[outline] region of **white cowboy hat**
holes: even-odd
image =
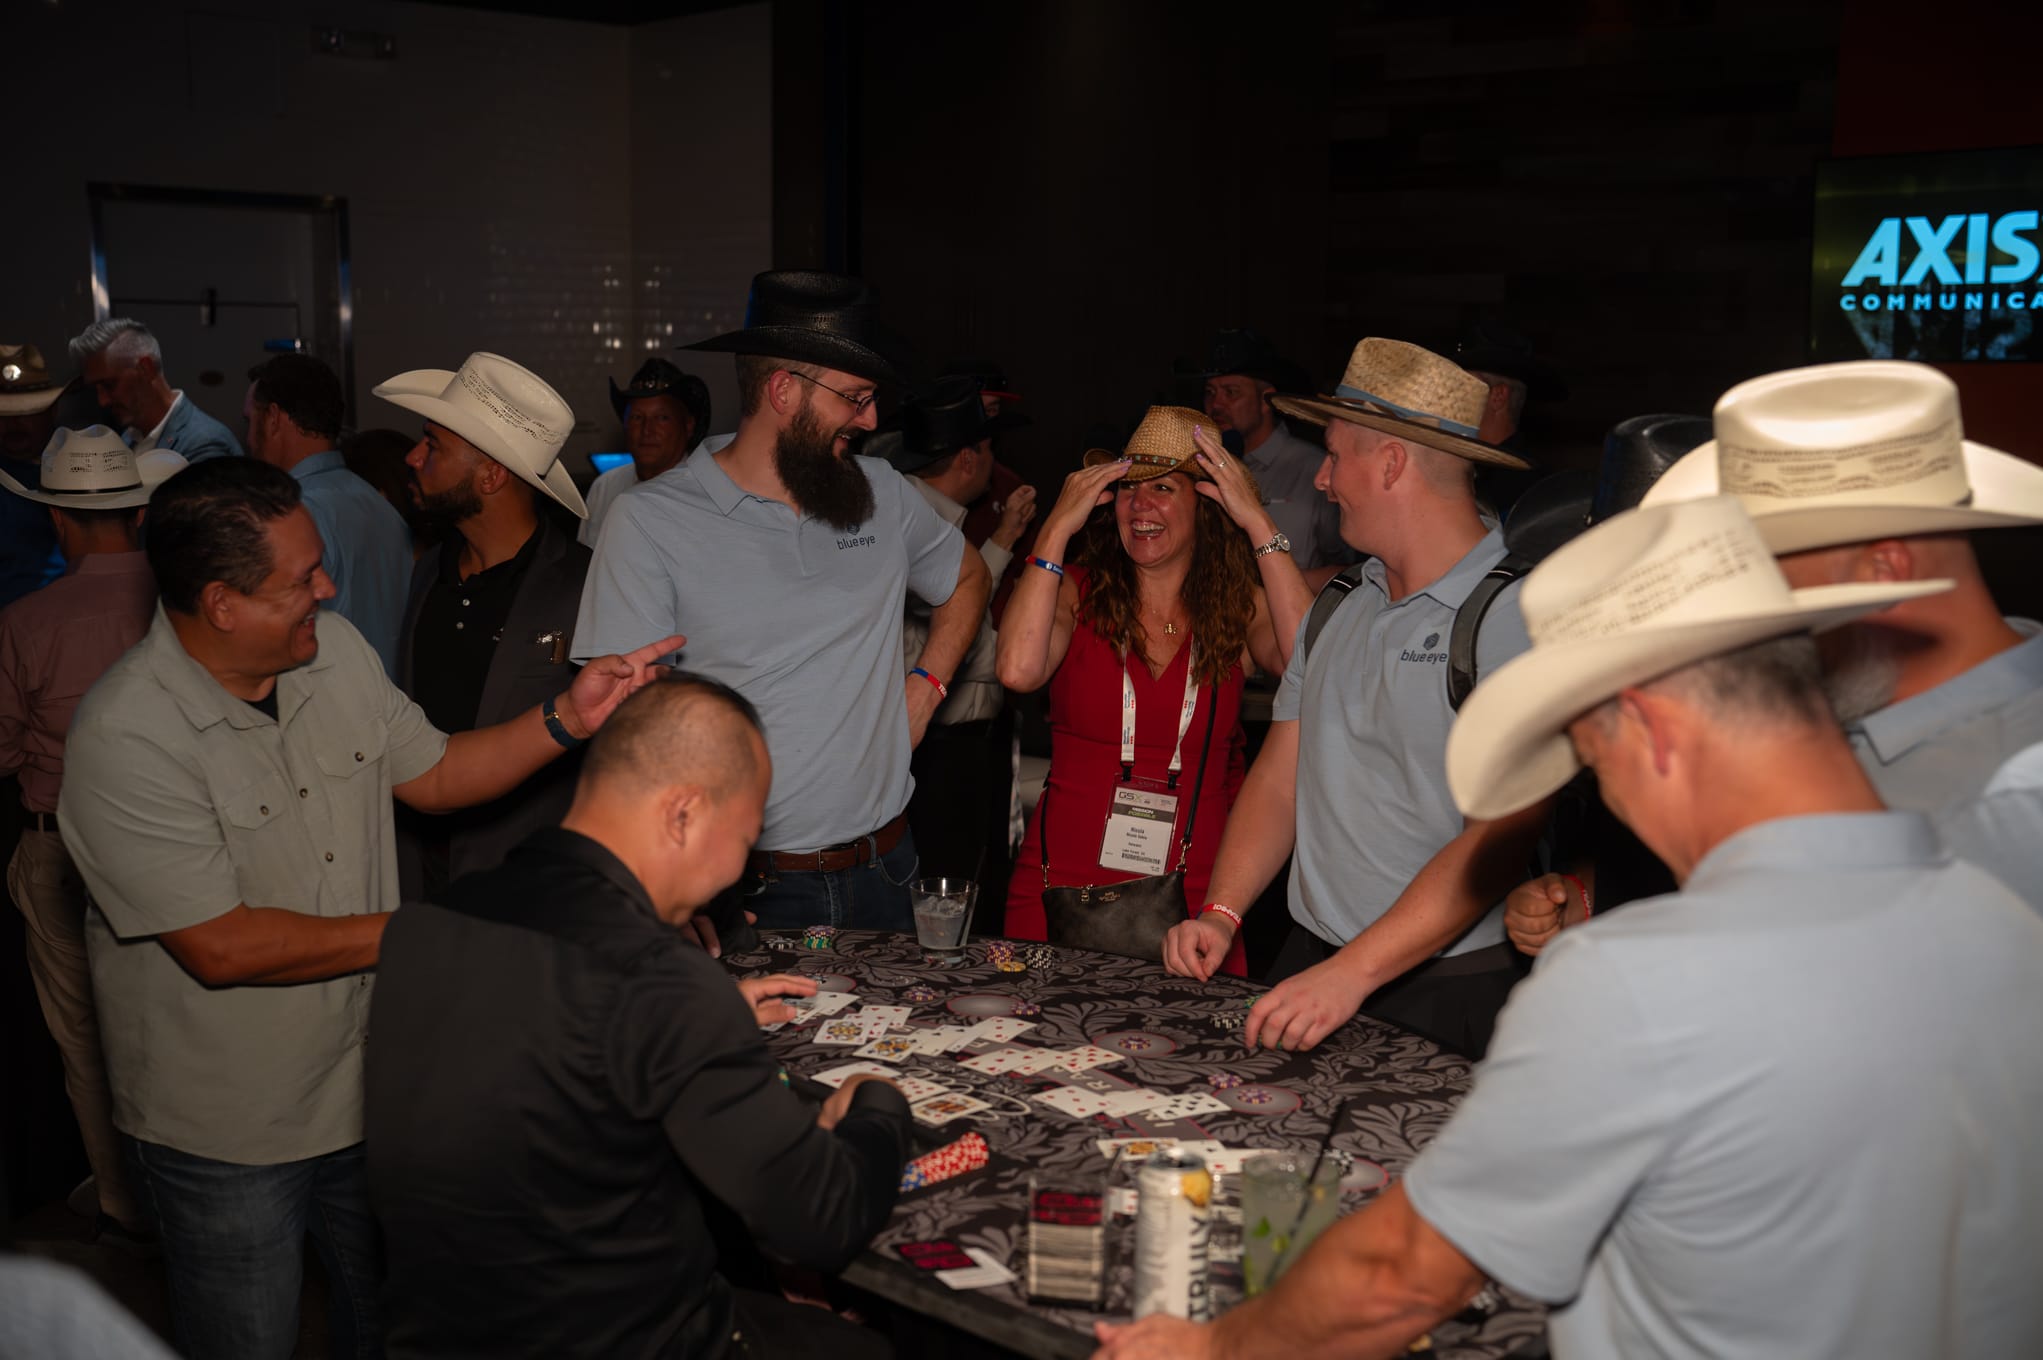
[[[26,499],[65,509],[129,509],[144,506],[157,486],[187,465],[184,457],[165,449],[137,456],[116,432],[101,424],[81,429],[58,428],[41,454],[39,486],[31,490],[0,469],[0,483]]]
[[[1715,438],[1674,463],[1641,502],[1648,506],[1724,493],[1738,496],[1773,553],[1782,554],[1885,538],[2043,523],[2043,467],[1963,438],[1957,388],[1948,376],[1924,364],[1893,361],[1857,361],[1787,370],[1740,383],[1723,395],[1713,413]]]
[[[1488,676],[1468,698],[1450,731],[1446,754],[1449,785],[1459,808],[1471,818],[1495,818],[1521,809],[1559,789],[1580,767],[1565,729],[1573,720],[1622,691],[1706,658],[1777,636],[1832,628],[1901,601],[1950,589],[1951,580],[1790,588],[1754,525],[1734,497],[1722,496],[1620,513],[1560,548],[1527,576],[1519,602],[1534,647]]]
[[[39,348],[33,345],[0,344],[0,416],[29,415],[45,411],[61,397],[66,388],[51,377]]]
[[[373,388],[374,394],[448,429],[528,483],[583,518],[588,517],[583,499],[559,457],[575,421],[572,410],[553,388],[529,370],[496,354],[477,352],[470,355],[457,373],[438,369],[413,370],[396,375]]]
[[[1531,465],[1518,456],[1474,439],[1483,417],[1490,385],[1446,359],[1419,346],[1396,340],[1366,337],[1355,348],[1336,392],[1315,398],[1293,395],[1272,396],[1272,405],[1282,413],[1322,425],[1335,418],[1374,429],[1476,462],[1528,470]]]

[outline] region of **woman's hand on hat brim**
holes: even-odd
[[[1259,545],[1274,535],[1275,527],[1240,460],[1229,454],[1204,426],[1195,428],[1193,437],[1198,450],[1195,456],[1210,480],[1195,482],[1197,493],[1219,503],[1233,521]]]
[[[1112,501],[1114,494],[1113,483],[1124,478],[1133,460],[1123,459],[1076,470],[1067,477],[1057,501],[1045,519],[1042,534],[1045,540],[1053,540],[1058,549],[1083,527],[1093,510]]]

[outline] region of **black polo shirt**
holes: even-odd
[[[839,1270],[887,1220],[910,1143],[907,1105],[891,1087],[863,1086],[834,1132],[817,1128],[814,1108],[788,1090],[730,976],[658,917],[627,867],[592,839],[559,828],[535,833],[499,867],[455,882],[446,906],[408,905],[393,917],[384,938],[370,1025],[365,1116],[369,1183],[387,1247],[386,1342],[390,1356],[725,1356],[732,1331],[731,1301],[704,1216],[709,1197],[729,1206],[770,1253],[820,1270]]]
[[[529,568],[541,535],[536,528],[513,557],[462,579],[458,570],[464,543],[457,535],[440,545],[436,577],[420,605],[413,640],[413,697],[433,724],[446,733],[473,730],[489,668],[522,579]]]

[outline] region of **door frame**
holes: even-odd
[[[90,225],[90,286],[95,322],[110,319],[111,309],[103,218],[104,205],[110,201],[295,211],[331,219],[336,251],[338,318],[342,385],[352,421],[355,383],[352,321],[351,263],[347,199],[339,195],[307,195],[185,188],[96,181],[87,184]]]

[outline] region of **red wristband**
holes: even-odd
[[[1214,912],[1219,912],[1231,920],[1238,931],[1244,924],[1242,916],[1232,909],[1217,902],[1212,902],[1205,905],[1200,912],[1201,916]]]
[[[948,690],[944,683],[924,668],[918,666],[910,671],[911,675],[919,676],[927,681],[936,689],[941,698],[948,698]]]
[[[1580,894],[1583,902],[1585,920],[1590,919],[1593,915],[1591,894],[1584,881],[1579,877],[1573,874],[1564,873],[1559,876],[1568,882],[1573,884]]]

